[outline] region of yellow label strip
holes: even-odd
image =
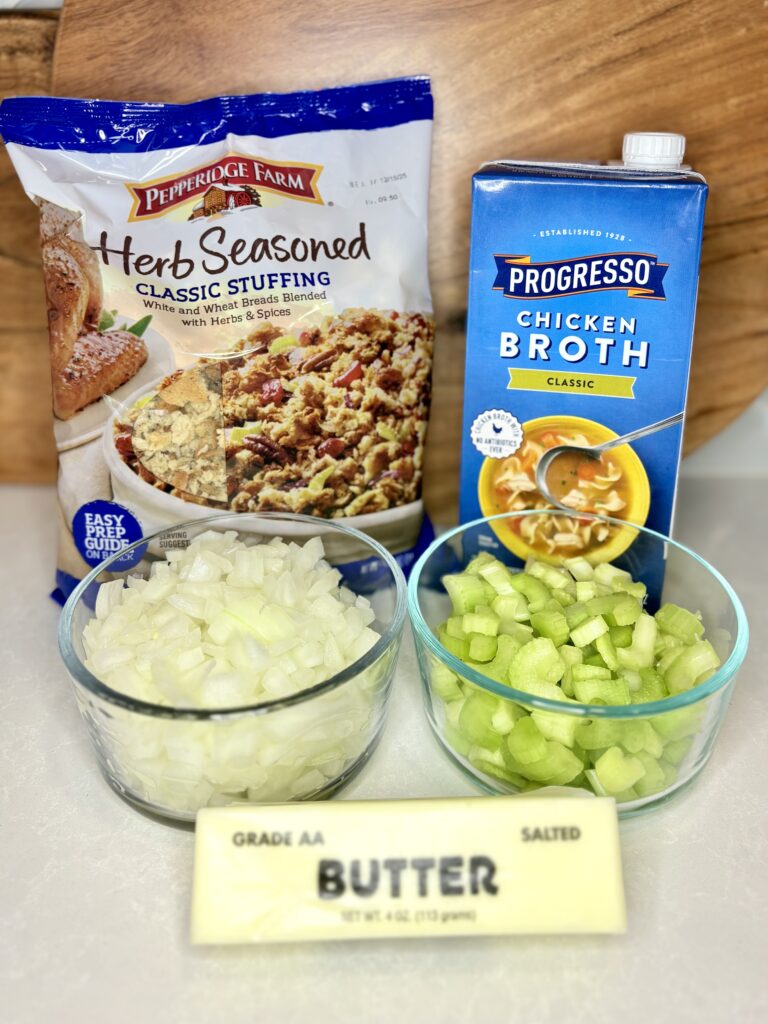
[[[561,370],[545,370],[509,369],[510,378],[507,386],[507,390],[527,390],[547,392],[574,393],[586,395],[634,399],[634,385],[637,378],[616,375],[579,373]]]
[[[617,933],[626,930],[616,803],[610,798],[496,797],[443,800],[307,803],[205,809],[198,813],[191,932],[194,944],[248,943],[414,936],[441,936],[526,933]]]

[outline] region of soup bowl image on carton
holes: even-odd
[[[551,416],[528,421],[523,426],[525,441],[516,454],[503,459],[486,458],[481,467],[478,483],[478,499],[483,515],[491,517],[507,512],[550,507],[536,487],[536,468],[543,454],[557,446],[598,445],[619,436],[601,424],[575,416]],[[641,525],[645,524],[650,504],[650,489],[646,470],[630,445],[621,445],[593,460],[581,458],[576,447],[571,461],[565,453],[558,458],[546,478],[554,497],[566,504],[574,502],[574,511],[606,513],[611,511],[611,504],[623,503],[617,518]],[[489,525],[503,545],[524,561],[529,555],[555,563],[564,555],[584,554],[591,562],[610,561],[623,553],[636,537],[636,531],[583,517],[583,521],[575,523],[567,517],[548,514],[540,517],[518,518],[513,517],[489,518]]]
[[[515,528],[492,519],[465,541],[502,559],[532,554],[545,561],[581,554],[594,564],[617,558],[633,539],[630,530],[585,521],[589,512],[671,533],[690,364],[706,187],[703,177],[682,167],[684,137],[664,134],[627,135],[624,165],[530,163],[497,160],[474,175],[459,516],[463,523],[496,513],[564,507],[586,517],[569,525],[560,515],[515,523]],[[589,449],[630,434],[633,441],[579,461],[561,456],[552,462],[547,480],[551,501],[537,487],[536,466],[545,453],[560,445]],[[665,549],[660,545],[655,559],[643,560],[643,583],[657,596],[663,584]]]

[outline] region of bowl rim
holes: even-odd
[[[179,720],[224,720],[270,713],[309,701],[348,682],[377,661],[401,635],[406,613],[406,582],[402,569],[392,554],[376,540],[358,530],[338,522],[285,512],[267,512],[239,513],[226,512],[199,519],[187,520],[154,532],[122,549],[95,567],[80,581],[67,600],[62,610],[57,631],[59,651],[65,666],[73,679],[93,694],[123,709],[152,717]],[[72,643],[73,615],[84,594],[97,578],[127,553],[150,543],[166,533],[187,528],[204,529],[206,525],[224,520],[230,521],[234,527],[248,519],[290,520],[316,529],[320,524],[363,543],[384,561],[392,574],[395,585],[395,605],[389,624],[377,641],[362,657],[332,676],[311,687],[277,699],[225,708],[190,708],[156,704],[137,699],[113,689],[101,681],[86,668]]]
[[[525,510],[479,518],[453,528],[437,537],[415,563],[407,584],[409,614],[417,639],[458,675],[496,696],[514,700],[537,709],[582,717],[618,719],[644,718],[673,711],[699,702],[723,688],[736,674],[746,655],[749,637],[748,621],[742,604],[732,586],[718,570],[691,549],[672,538],[643,526],[593,514],[589,517],[612,524],[629,526],[676,548],[696,561],[716,579],[730,599],[735,612],[737,629],[733,648],[725,661],[709,679],[697,686],[659,701],[631,705],[595,705],[558,701],[540,697],[498,682],[467,665],[445,648],[436,637],[422,615],[418,597],[418,586],[422,571],[431,555],[453,538],[473,528],[487,524],[490,520],[542,514],[542,510]],[[578,517],[575,512],[558,513]],[[587,513],[578,513],[580,519]]]

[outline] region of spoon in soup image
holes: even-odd
[[[606,452],[664,429],[683,420],[685,412],[681,411],[671,417],[637,429],[619,437],[594,446],[558,445],[546,451],[539,459],[535,472],[536,487],[544,498],[557,507],[572,511],[571,507],[563,503],[563,499],[582,481],[588,480],[600,473],[602,456]]]

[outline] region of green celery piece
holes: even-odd
[[[655,667],[657,672],[663,677],[686,648],[685,644],[679,644],[668,648],[658,655]]]
[[[495,637],[478,633],[473,633],[469,635],[469,656],[472,661],[483,663],[492,661],[496,655],[497,647],[497,642]]]
[[[438,639],[443,646],[455,656],[465,662],[469,656],[469,642],[465,639],[459,639],[448,635],[443,627],[439,627],[437,633]]]
[[[664,743],[659,735],[648,720],[643,720],[641,723],[644,729],[643,744],[643,751],[650,756],[657,759],[661,757],[664,751]]]
[[[528,781],[522,776],[509,770],[506,766],[488,758],[487,752],[477,748],[469,751],[468,760],[479,772],[500,780],[518,789],[523,789]]]
[[[585,582],[576,582],[576,599],[580,602],[587,602],[597,597],[597,585],[593,579]]]
[[[655,758],[644,752],[640,752],[636,756],[645,769],[645,774],[635,782],[634,787],[638,796],[643,797],[649,796],[659,792],[666,788],[666,781],[664,772],[659,763]]]
[[[669,787],[673,785],[677,780],[678,774],[678,769],[663,758],[659,763],[661,768],[664,773],[666,786]]]
[[[489,607],[482,605],[477,605],[474,611],[465,613],[462,618],[462,627],[466,634],[482,634],[491,637],[495,637],[499,630],[499,625],[500,621],[497,615]]]
[[[442,582],[450,597],[455,615],[461,615],[474,610],[478,604],[482,605],[485,601],[485,589],[482,581],[479,577],[464,573],[444,576]]]
[[[509,680],[511,684],[525,690],[526,682],[530,679],[546,681],[553,684],[559,681],[565,670],[565,663],[558,653],[557,648],[549,638],[540,637],[532,640],[526,644],[514,655],[509,671]]]
[[[526,598],[530,612],[537,612],[543,609],[550,597],[549,589],[538,579],[522,571],[512,575],[512,586]]]
[[[490,561],[479,568],[479,574],[488,584],[492,586],[496,594],[501,595],[517,594],[512,584],[512,574],[507,566],[495,558]]]
[[[553,591],[553,598],[557,603],[563,607],[567,607],[576,603],[576,596],[567,589],[565,588],[560,588]]]
[[[498,750],[502,742],[502,736],[493,728],[492,719],[498,705],[498,699],[491,695],[475,691],[467,697],[461,710],[458,721],[459,730],[472,744],[480,746],[489,750]]]
[[[575,744],[577,731],[584,720],[580,716],[563,714],[556,712],[550,712],[534,709],[530,717],[536,724],[541,734],[548,740],[555,740],[569,748],[573,748]]]
[[[631,694],[640,689],[642,683],[642,679],[640,671],[623,668],[619,674],[626,682]],[[643,670],[646,671],[653,671],[651,670]]]
[[[599,679],[611,679],[611,671],[606,667],[602,667],[583,664],[574,664],[572,670],[572,675],[574,682],[581,681]]]
[[[494,564],[500,564],[496,558],[487,552],[481,552],[470,560],[464,570],[464,574],[479,575],[482,568]]]
[[[511,701],[503,699],[499,699],[498,706],[491,719],[491,725],[501,736],[507,736],[512,730],[516,722],[524,717],[527,717],[527,713],[518,705]]]
[[[592,580],[594,576],[594,568],[584,557],[576,556],[571,558],[565,559],[564,566],[578,583]]]
[[[668,692],[663,679],[654,669],[645,668],[638,671],[641,679],[641,686],[637,689],[633,689],[631,693],[631,699],[632,703],[646,703],[652,701],[662,700],[668,696]]]
[[[663,752],[664,759],[670,764],[674,766],[679,766],[691,748],[692,744],[692,738],[688,737],[682,739],[670,741],[665,744]]]
[[[463,616],[450,616],[443,624],[446,634],[457,639],[466,639],[466,634],[463,628]]]
[[[602,656],[598,653],[586,655],[583,660],[583,664],[594,667],[608,668]]]
[[[523,644],[520,640],[502,633],[496,639],[497,644],[496,653],[491,662],[486,665],[484,671],[498,681],[506,683],[508,676],[508,670],[514,656]]]
[[[566,702],[568,699],[562,688],[555,683],[551,683],[543,680],[530,677],[523,681],[514,683],[508,680],[508,685],[513,686],[522,691],[530,695],[540,697],[546,699]]]
[[[561,689],[566,696],[570,698],[574,697],[573,681],[572,672],[573,665],[567,663],[566,669],[560,682]]]
[[[532,717],[527,716],[517,721],[507,739],[507,748],[515,760],[521,764],[528,764],[543,759],[547,754],[547,742]]]
[[[603,750],[616,745],[621,742],[624,735],[623,726],[633,724],[629,722],[620,722],[597,718],[582,725],[577,733],[577,741],[582,748],[589,751]]]
[[[431,689],[445,702],[451,702],[461,700],[463,695],[458,678],[454,672],[436,658],[430,658],[429,665],[429,680]]]
[[[463,756],[467,756],[472,746],[471,742],[454,726],[450,723],[446,722],[443,729],[443,734],[446,741],[456,752]]]
[[[654,651],[656,658],[659,658],[671,649],[678,649],[685,646],[683,642],[677,638],[660,630],[657,635]]]
[[[498,594],[492,602],[491,607],[494,613],[502,620],[512,620],[518,622],[524,622],[530,619],[530,614],[527,602],[523,594],[512,588],[511,594]]]
[[[611,626],[632,626],[638,621],[642,613],[642,603],[630,595],[618,594],[621,600],[617,602],[607,617]]]
[[[644,612],[639,617],[635,625],[632,644],[629,648],[619,648],[616,653],[621,666],[635,670],[652,667],[654,659],[654,648],[657,631],[657,626],[653,617]]]
[[[597,796],[605,797],[609,795],[600,782],[596,771],[593,769],[587,769],[584,774],[591,787]]]
[[[531,624],[536,632],[541,636],[550,639],[557,646],[564,644],[568,640],[569,634],[568,624],[564,614],[560,611],[551,610],[534,613],[531,617]]]
[[[609,669],[613,671],[618,671],[619,665],[616,650],[610,638],[610,629],[609,632],[598,637],[595,642],[598,652]]]
[[[691,644],[695,641],[701,639],[704,633],[704,625],[696,615],[685,609],[674,604],[666,603],[655,613],[655,618],[660,630],[677,638],[687,644]]]
[[[590,617],[571,630],[571,639],[574,645],[578,647],[584,647],[593,642],[596,638],[604,633],[608,632],[608,626],[605,620],[599,615],[595,615]]]
[[[689,689],[708,678],[720,664],[720,659],[711,644],[707,641],[697,641],[689,647],[685,647],[682,652],[664,674],[664,678],[670,693],[673,695]]]
[[[566,665],[572,665],[581,664],[583,661],[583,654],[582,650],[572,645],[564,644],[558,648],[559,655],[566,663]]]
[[[629,583],[633,582],[630,573],[615,566],[610,563],[605,562],[600,564],[595,568],[594,575],[594,579],[598,582],[610,587],[615,579],[622,579]]]
[[[576,699],[583,703],[591,704],[601,700],[607,705],[619,706],[630,703],[630,696],[626,682],[622,679],[611,678],[607,679],[591,679],[579,680],[574,676],[574,691]]]
[[[631,802],[639,798],[635,787],[630,787],[630,788],[612,795],[617,803],[624,803]]]
[[[631,626],[614,626],[609,628],[609,636],[614,648],[625,648],[631,646],[633,632]]]
[[[611,589],[614,593],[623,592],[635,598],[642,604],[645,599],[647,591],[645,585],[639,581],[635,582],[627,581],[622,578],[612,580]]]
[[[525,624],[510,620],[502,619],[499,628],[499,635],[505,635],[515,640],[519,646],[526,644],[533,639],[533,628]]]
[[[583,603],[577,601],[576,603],[566,608],[564,612],[566,619],[571,630],[589,618],[589,613]]]
[[[702,722],[704,711],[703,707],[693,706],[681,708],[654,716],[650,721],[656,731],[665,742],[677,740],[692,736],[698,732]]]
[[[642,763],[637,757],[625,754],[620,747],[615,746],[607,750],[595,764],[595,771],[600,782],[608,794],[617,795],[632,788],[638,780],[645,776],[645,769]]]
[[[561,571],[555,567],[546,563],[537,561],[533,561],[527,568],[528,574],[540,580],[551,590],[566,587],[571,580],[570,574]]]

